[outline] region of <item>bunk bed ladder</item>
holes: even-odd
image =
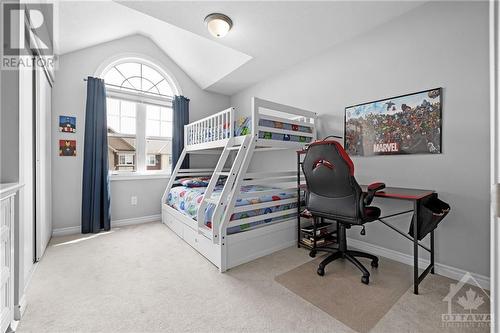
[[[219,223],[215,221],[220,221],[228,205],[228,197],[232,191],[240,171],[240,167],[243,162],[252,139],[252,135],[247,135],[239,148],[235,159],[232,165],[229,173],[218,172],[216,177],[212,177],[211,182],[213,179],[216,183],[221,174],[228,177],[219,198],[215,200],[211,196],[213,189],[209,196],[205,193],[204,201],[217,204],[212,216],[212,239],[214,243],[219,243]],[[197,212],[202,213],[206,210],[200,208]],[[231,150],[226,148],[225,150],[229,151]],[[224,163],[222,163],[223,168]]]
[[[218,204],[215,199],[211,197],[221,175],[227,160],[232,149],[228,149],[234,146],[234,139],[230,139],[223,150],[221,155],[215,168],[212,176],[203,197],[203,199],[197,212],[198,230],[204,230],[208,228],[205,225],[205,211],[208,204],[211,203]]]

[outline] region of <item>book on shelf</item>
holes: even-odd
[[[315,236],[318,237],[323,237],[328,235],[332,233],[332,232],[325,228],[325,229],[316,230],[316,232]],[[312,230],[310,231],[302,231],[304,234],[305,235],[311,238],[313,237],[313,232]]]
[[[327,223],[323,222],[324,223],[317,224],[316,227],[316,231],[318,234],[318,231],[327,231],[328,227],[331,226],[331,223]],[[303,232],[312,234],[314,230],[313,224],[308,226],[300,228]]]
[[[302,242],[307,245],[309,246],[313,246],[314,245],[314,241],[308,238],[302,238]],[[316,240],[316,246],[320,246],[325,244],[326,242],[325,238]]]
[[[316,246],[322,246],[329,245],[333,243],[335,243],[335,238],[325,237],[326,238],[321,238],[316,240]],[[314,240],[311,238],[302,238],[301,241],[301,243],[311,247],[315,246],[314,245]]]

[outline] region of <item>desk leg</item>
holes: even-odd
[[[414,250],[413,248],[414,256],[414,294],[418,294],[418,280],[419,276],[418,275],[419,271],[418,266],[418,215],[418,200],[414,200],[414,213],[413,234],[413,244]]]
[[[430,259],[432,267],[430,273],[431,271],[431,275],[432,274],[436,273],[434,271],[434,230],[432,230],[430,236]]]

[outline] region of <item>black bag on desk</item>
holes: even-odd
[[[422,240],[427,234],[434,230],[437,226],[444,218],[448,214],[450,210],[450,206],[446,203],[439,199],[436,193],[435,193],[427,198],[421,200],[418,207],[418,240]],[[413,232],[413,223],[415,223],[415,215],[414,215],[408,232],[410,236],[414,237]]]

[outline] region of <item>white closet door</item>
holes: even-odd
[[[24,295],[24,287],[29,280],[33,269],[34,257],[34,218],[35,214],[34,195],[34,167],[35,163],[34,154],[34,135],[33,131],[34,127],[33,96],[33,72],[30,70],[19,70],[19,124],[20,142],[19,149],[20,167],[19,182],[25,186],[20,190],[19,195],[19,264],[18,272],[19,278],[19,293]]]
[[[51,197],[51,98],[51,86],[43,69],[38,68],[36,78],[36,124],[37,122],[36,131],[36,260],[38,261],[42,256],[46,248],[51,237],[52,230]]]

